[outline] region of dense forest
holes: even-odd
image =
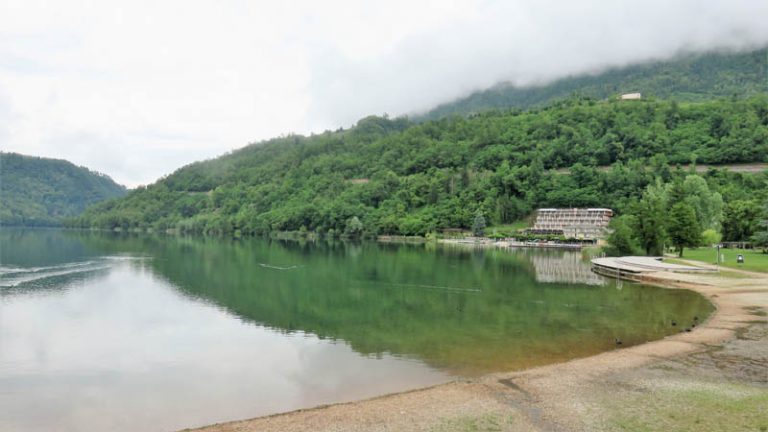
[[[452,114],[466,115],[496,108],[521,108],[540,107],[574,94],[600,99],[614,97],[621,93],[642,92],[644,98],[648,96],[681,102],[692,102],[732,96],[747,97],[768,91],[768,48],[753,51],[736,53],[712,53],[683,55],[667,61],[652,62],[612,69],[593,75],[582,75],[564,78],[542,86],[516,87],[510,84],[500,84],[490,89],[479,91],[459,100],[441,105],[418,117],[420,119],[436,119]]]
[[[182,232],[217,234],[258,234],[290,230],[336,235],[387,234],[422,235],[448,228],[469,228],[479,213],[492,225],[506,224],[528,216],[535,207],[608,206],[620,213],[629,213],[651,185],[688,182],[691,190],[720,195],[723,207],[735,211],[731,204],[749,200],[749,210],[766,199],[768,173],[751,174],[712,169],[700,176],[676,169],[674,165],[694,162],[712,164],[747,162],[768,162],[768,97],[759,95],[745,100],[733,98],[701,103],[682,103],[662,101],[598,101],[576,97],[534,111],[491,111],[467,118],[456,116],[415,124],[403,118],[370,117],[360,120],[354,128],[304,137],[293,135],[254,144],[218,158],[188,165],[154,184],[134,190],[126,197],[97,204],[70,222],[71,226],[132,229],[177,229]]]
[[[13,153],[0,153],[0,225],[54,226],[60,224],[64,218],[78,215],[89,205],[100,201],[125,195],[127,190],[122,186],[117,184],[104,174],[97,173],[63,160],[25,156]]]

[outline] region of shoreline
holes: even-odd
[[[659,271],[641,275],[641,282],[671,289],[690,289],[704,296],[716,307],[704,322],[691,332],[683,332],[632,347],[620,348],[583,358],[518,371],[487,374],[476,379],[458,380],[425,388],[383,395],[359,401],[337,403],[185,430],[211,432],[242,431],[403,430],[466,430],[490,422],[494,430],[532,430],[549,431],[572,430],[592,430],[609,415],[584,400],[586,395],[619,392],[622,396],[635,395],[631,391],[600,383],[615,377],[646,370],[650,366],[668,360],[687,360],[712,347],[736,340],[738,335],[757,323],[765,323],[768,310],[768,274],[741,271],[743,278],[727,278],[717,274],[684,274]]]
[[[539,249],[553,249],[579,251],[587,247],[594,246],[593,244],[579,243],[561,243],[548,241],[542,242],[524,241],[496,240],[484,237],[482,238],[454,239],[438,239],[437,243],[444,245],[456,245],[470,247],[490,248],[511,249],[526,249],[530,248]]]

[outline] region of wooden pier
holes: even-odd
[[[645,279],[644,275],[656,272],[687,273],[717,273],[720,269],[709,267],[700,267],[668,263],[663,262],[661,257],[627,256],[629,257],[616,257],[596,258],[591,260],[592,270],[596,273],[606,276],[622,279],[633,280],[639,281]]]

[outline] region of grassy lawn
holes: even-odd
[[[610,411],[612,413],[609,430],[620,431],[678,431],[682,432],[731,431],[768,431],[768,412],[765,408],[768,404],[768,391],[739,385],[722,384],[718,386],[709,386],[697,389],[666,389],[655,391],[650,395],[637,396],[621,400],[620,404],[614,401]]]
[[[431,428],[429,432],[501,432],[511,430],[516,430],[512,417],[506,417],[496,414],[490,413],[477,416],[462,416],[455,418],[443,420],[441,423]]]
[[[734,279],[745,279],[751,277],[739,272],[725,269],[721,267],[719,272],[717,276],[725,278]],[[664,257],[663,261],[669,263],[689,266],[692,265],[695,267],[701,267],[695,264],[692,264],[692,261],[683,260],[678,258]]]
[[[494,231],[508,233],[512,234],[517,233],[518,230],[526,228],[530,226],[529,222],[525,220],[521,220],[509,224],[497,225],[486,227],[485,230],[487,234],[493,233]]]
[[[721,249],[721,255],[725,255],[725,261],[720,263],[722,266],[747,270],[763,272],[768,272],[768,254],[765,254],[758,250],[730,249]],[[696,249],[688,249],[684,250],[683,258],[700,261],[710,264],[715,264],[716,252],[714,248],[698,248]],[[737,254],[743,254],[745,262],[741,265],[737,264]]]
[[[525,220],[521,220],[508,224],[504,224],[491,226],[486,228],[487,229],[511,230],[515,231],[519,229],[527,228],[529,226],[529,222]]]

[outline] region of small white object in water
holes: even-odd
[[[279,270],[288,270],[298,268],[302,266],[294,265],[286,267],[276,266],[275,266],[263,263],[257,263],[262,267]]]

